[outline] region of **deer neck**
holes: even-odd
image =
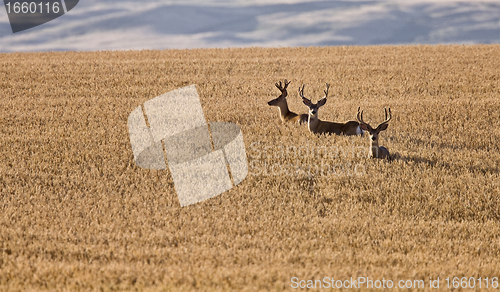
[[[370,148],[371,156],[376,157],[378,157],[380,154],[380,150],[378,142],[378,140],[376,141],[374,141],[370,139]]]
[[[287,104],[286,99],[285,101],[279,104],[278,107],[280,112],[280,116],[283,121],[285,121],[285,117],[290,114],[290,111]]]
[[[319,120],[317,116],[313,116],[309,114],[308,117],[308,125],[309,131],[314,132],[316,132],[317,126],[318,128]]]

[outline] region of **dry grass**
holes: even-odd
[[[308,279],[366,277],[373,279],[418,279],[441,278],[441,288],[446,277],[500,277],[500,181],[499,177],[500,151],[500,45],[473,46],[408,46],[198,50],[121,52],[0,54],[0,291],[45,290],[113,290],[178,291],[291,290],[291,278]],[[230,121],[242,126],[251,172],[243,183],[220,196],[195,205],[180,208],[169,171],[144,170],[134,165],[126,121],[131,110],[153,97],[188,84],[197,84],[207,121]],[[392,162],[367,159],[368,137],[316,137],[302,127],[281,125],[275,108],[265,103],[279,94],[273,83],[286,78],[292,81],[288,101],[292,111],[306,112],[295,91],[301,83],[307,83],[305,94],[316,102],[327,82],[331,83],[329,101],[320,111],[320,119],[340,121],[354,119],[358,105],[365,109],[365,120],[375,124],[383,119],[383,107],[392,107],[393,117],[388,130],[381,134],[381,143],[396,157]],[[315,172],[320,162],[335,167],[336,172]]]

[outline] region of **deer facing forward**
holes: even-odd
[[[325,104],[328,96],[329,84],[326,84],[325,96],[316,103],[312,103],[310,99],[306,98],[303,93],[305,84],[299,87],[299,95],[302,99],[304,104],[309,108],[308,121],[308,127],[310,132],[317,134],[325,134],[348,135],[362,135],[363,133],[362,129],[357,121],[349,121],[345,123],[337,123],[333,122],[323,121],[318,118],[318,112],[319,108]]]
[[[388,127],[388,123],[391,119],[391,112],[389,107],[389,110],[385,109],[385,121],[380,124],[374,129],[368,124],[363,121],[363,111],[360,112],[358,107],[357,118],[360,124],[361,129],[369,132],[370,138],[370,156],[374,158],[380,158],[384,159],[385,158],[390,159],[390,155],[388,149],[379,145],[379,135],[381,131],[385,131]]]
[[[304,114],[299,115],[289,110],[286,98],[287,96],[287,88],[290,83],[285,78],[284,86],[280,80],[279,83],[275,83],[275,86],[281,91],[281,95],[275,99],[268,102],[268,105],[273,106],[277,106],[279,110],[281,119],[283,123],[291,122],[293,123],[306,124],[308,115]]]

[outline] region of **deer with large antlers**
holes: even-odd
[[[303,124],[307,123],[308,114],[303,114],[299,115],[289,110],[286,98],[287,96],[287,88],[290,82],[285,79],[283,85],[281,81],[275,83],[275,86],[281,91],[281,95],[275,99],[268,102],[268,105],[273,106],[277,106],[279,110],[281,119],[283,123],[289,122]]]
[[[328,96],[329,84],[326,84],[325,96],[316,103],[312,103],[310,99],[306,98],[304,95],[304,89],[305,85],[299,88],[299,95],[302,99],[304,104],[309,108],[308,121],[308,125],[309,131],[318,134],[325,134],[348,135],[362,135],[363,133],[362,129],[357,121],[349,121],[345,123],[339,123],[319,120],[318,116],[318,112],[319,108],[325,104]]]
[[[374,129],[368,124],[363,121],[363,111],[360,112],[358,107],[357,118],[360,124],[361,129],[369,132],[370,138],[370,156],[374,158],[385,158],[390,159],[390,155],[388,149],[379,145],[379,135],[381,131],[385,131],[388,127],[388,123],[391,119],[391,112],[389,107],[389,110],[385,109],[385,121],[380,124]]]

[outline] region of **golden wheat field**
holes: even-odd
[[[500,45],[444,46],[400,46],[216,49],[148,51],[17,53],[0,54],[0,291],[108,291],[123,290],[150,291],[304,291],[337,290],[338,280],[355,280],[354,287],[344,281],[345,290],[401,290],[400,285],[435,291],[438,277],[440,291],[457,284],[478,290],[496,290],[500,276]],[[207,121],[224,121],[239,124],[243,134],[249,171],[245,181],[219,196],[187,207],[180,207],[169,170],[146,170],[135,165],[126,121],[132,109],[163,93],[195,83]],[[290,110],[300,114],[308,111],[296,92],[300,84],[306,84],[304,94],[315,102],[324,95],[325,83],[331,84],[328,101],[319,112],[320,120],[339,121],[355,120],[358,106],[364,110],[364,120],[376,125],[384,119],[384,108],[391,107],[392,117],[388,129],[380,134],[380,144],[391,151],[392,161],[368,158],[369,136],[318,136],[310,133],[305,126],[281,123],[277,108],[266,103],[280,94],[274,83],[286,79],[290,80],[288,99]]]

